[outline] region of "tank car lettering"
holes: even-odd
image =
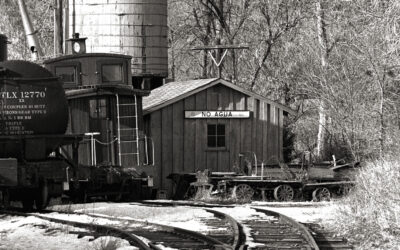
[[[45,114],[46,113],[45,110],[32,110],[31,113],[34,114]]]
[[[9,126],[17,126],[15,125],[21,126],[22,124],[22,122],[18,121],[6,121],[5,124]]]
[[[0,94],[1,98],[6,99],[17,99],[17,92],[11,91],[13,92],[6,91],[4,92],[0,92]]]
[[[46,92],[44,91],[22,91],[24,92],[20,92],[21,96],[21,98],[45,98],[46,96]]]

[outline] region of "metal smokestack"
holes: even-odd
[[[28,45],[31,52],[31,56],[33,60],[37,60],[38,58],[43,56],[43,54],[40,46],[38,40],[36,33],[33,28],[33,26],[30,20],[24,0],[18,0],[18,3],[23,24],[27,40]]]
[[[9,43],[7,39],[7,36],[6,36],[2,34],[0,34],[0,62],[5,61],[7,61],[7,57],[8,53],[7,44]]]

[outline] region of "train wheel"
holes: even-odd
[[[48,186],[46,182],[44,182],[40,184],[39,188],[36,193],[35,198],[35,205],[37,210],[42,210],[47,207],[49,201],[48,192]]]
[[[248,185],[246,184],[238,184],[240,185],[236,186],[236,198],[239,200],[246,202],[251,200],[254,194],[254,190]]]
[[[34,209],[33,208],[34,201],[33,197],[25,196],[27,197],[23,197],[22,202],[23,209],[26,211],[30,211]]]
[[[10,197],[9,190],[7,189],[5,189],[0,191],[1,193],[2,198],[1,203],[4,208],[9,208],[10,206]]]
[[[294,197],[294,191],[292,187],[288,185],[280,185],[274,189],[274,196],[275,200],[280,201],[292,201]]]
[[[326,187],[322,188],[318,188],[314,190],[312,194],[313,200],[314,201],[329,201],[331,198],[331,193],[328,188],[324,188]]]

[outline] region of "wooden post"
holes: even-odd
[[[63,37],[62,18],[62,10],[63,0],[54,0],[54,54],[55,56],[63,53]]]
[[[212,46],[204,46],[192,48],[192,50],[202,50],[208,53],[217,68],[218,72],[218,78],[222,78],[222,63],[226,55],[228,50],[242,49],[246,49],[250,48],[248,46],[232,45],[216,45]],[[216,51],[216,58],[211,52],[212,50]],[[221,53],[219,52],[224,51]]]
[[[64,54],[68,54],[68,44],[65,40],[69,39],[69,0],[65,0],[64,4],[63,13],[63,34],[63,52]]]

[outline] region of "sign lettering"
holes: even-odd
[[[250,116],[250,111],[185,111],[185,118],[198,119],[223,119],[242,118],[249,118]]]

